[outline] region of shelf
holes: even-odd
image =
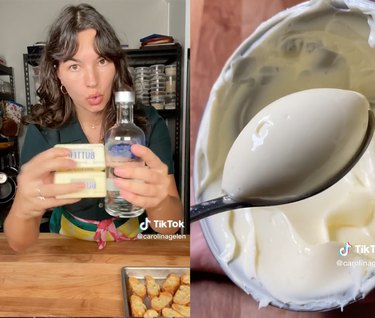
[[[13,76],[13,71],[11,67],[8,67],[2,64],[0,64],[0,75],[4,75]]]
[[[181,47],[178,43],[173,45],[166,45],[154,46],[146,47],[138,49],[126,49],[125,51],[127,55],[128,59],[129,65],[134,67],[141,66],[149,66],[155,64],[163,64],[167,65],[172,63],[176,61],[176,57],[178,60],[181,53]]]
[[[164,55],[162,56],[169,55],[175,55],[176,51],[180,51],[181,50],[181,46],[177,43],[176,43],[172,45],[166,45],[150,46],[142,47],[138,49],[125,49],[125,52],[129,55],[140,57],[147,56],[149,53],[149,56],[158,55]]]
[[[24,62],[28,63],[29,64],[34,67],[35,65],[36,67],[39,63],[39,62],[41,55],[39,54],[24,54]]]
[[[15,99],[13,98],[13,94],[11,93],[1,93],[0,91],[0,100],[11,100]]]
[[[0,64],[0,76],[9,76],[9,81],[11,88],[11,92],[9,93],[0,93],[0,100],[13,100],[15,95],[14,90],[13,73],[13,69],[12,67],[8,67],[2,64]]]
[[[161,109],[157,110],[160,115],[165,118],[174,118],[176,115],[176,110],[174,109]],[[150,107],[152,107],[151,105]]]

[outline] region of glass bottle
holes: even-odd
[[[131,152],[130,148],[132,144],[145,144],[145,133],[133,122],[133,108],[135,99],[134,92],[122,90],[115,93],[115,101],[117,108],[117,117],[116,124],[106,132],[104,142],[105,146],[106,168],[107,192],[105,200],[105,209],[107,213],[113,216],[126,218],[135,217],[143,213],[144,209],[140,207],[136,206],[122,198],[118,189],[113,182],[115,177],[114,170],[115,166],[120,166],[132,169],[136,166],[143,166],[144,164],[141,158],[137,157]]]

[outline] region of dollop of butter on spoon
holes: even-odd
[[[276,200],[285,201],[291,201],[304,193],[308,193],[318,188],[341,171],[356,154],[363,141],[367,131],[369,116],[369,102],[364,96],[357,92],[348,90],[329,88],[316,88],[297,92],[283,97],[271,103],[254,116],[237,137],[228,154],[225,163],[222,181],[222,190],[235,200],[247,202],[251,202],[258,199],[268,201]]]

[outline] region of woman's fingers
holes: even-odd
[[[135,194],[135,193],[124,190],[120,190],[120,195],[126,200],[137,206],[139,206],[146,209],[151,208],[157,206],[160,202],[159,198],[154,197],[150,197],[142,196]]]
[[[60,157],[62,158],[56,158],[52,160],[45,161],[39,164],[33,163],[35,162],[30,162],[22,166],[21,173],[27,173],[30,178],[40,178],[52,172],[60,170],[66,170],[73,169],[76,165],[75,161],[71,159]]]
[[[71,152],[69,149],[60,147],[54,147],[40,153],[32,158],[28,163],[31,163],[36,165],[40,165],[47,161],[61,157],[63,158],[64,157],[68,158],[70,156]]]
[[[147,183],[154,184],[155,184],[159,183],[162,179],[164,177],[168,174],[166,173],[162,173],[158,170],[154,170],[149,168],[146,166],[138,167],[134,167],[120,166],[114,169],[114,171],[115,175],[121,178],[128,179],[141,180]]]
[[[26,210],[22,212],[21,217],[29,219],[30,218],[40,217],[44,214],[47,209],[49,209],[61,206],[75,203],[80,201],[80,199],[65,199],[45,198],[40,196],[33,198],[32,206],[31,208]]]
[[[165,165],[156,154],[155,154],[148,148],[144,146],[137,144],[135,144],[131,146],[131,150],[133,154],[142,159],[149,168],[158,170],[162,169],[164,173],[165,169]]]
[[[57,199],[54,197],[48,197],[39,196],[35,197],[36,210],[44,210],[61,206],[78,202],[82,199],[78,198],[70,199]]]
[[[78,192],[84,189],[86,184],[82,183],[71,183],[69,184],[45,184],[41,185],[38,187],[36,187],[38,194],[37,196],[41,196],[47,198],[55,198],[56,196],[68,194]]]
[[[66,170],[73,169],[76,165],[76,161],[69,159],[70,151],[69,149],[57,147],[49,149],[37,155],[28,162],[22,166],[21,174],[27,174],[29,178],[39,178],[54,171],[61,170]]]
[[[152,152],[149,148],[138,144],[131,145],[131,152],[142,160],[138,161],[125,162],[115,168],[114,173],[117,177],[114,181],[116,185],[120,190],[120,195],[126,200],[138,206],[145,208],[152,208],[160,205],[161,202],[167,197],[170,186],[170,179],[168,175],[168,166],[161,161],[157,155]]]
[[[224,274],[224,273],[220,266],[214,257],[207,244],[200,226],[199,222],[196,222],[191,225],[191,234],[194,238],[194,240],[191,240],[191,257],[190,255],[191,263],[191,268],[193,271],[214,272],[212,273]]]
[[[47,209],[67,204],[71,204],[79,201],[81,199],[56,199],[56,196],[77,192],[84,188],[84,183],[66,184],[61,184],[57,185],[53,183],[53,172],[60,170],[68,170],[76,167],[76,162],[69,158],[70,154],[70,150],[65,148],[51,148],[37,155],[28,162],[22,166],[21,171],[17,178],[18,188],[18,201],[28,205],[28,210],[37,215],[42,213]]]
[[[117,187],[124,190],[128,192],[131,192],[135,194],[144,196],[149,197],[165,196],[167,193],[167,186],[163,184],[162,185],[158,184],[149,184],[135,180],[116,178],[114,182]]]

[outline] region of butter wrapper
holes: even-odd
[[[55,198],[85,198],[106,197],[106,182],[105,163],[104,144],[58,144],[54,147],[63,147],[71,150],[70,158],[77,162],[75,169],[62,171],[56,171],[54,175],[54,184],[84,183],[86,188],[81,191],[73,193],[58,196]]]
[[[58,196],[55,197],[59,199],[72,198],[87,198],[106,197],[106,176],[105,171],[83,171],[75,170],[73,171],[61,171],[55,172],[54,177],[54,183],[56,184],[85,183],[85,187],[82,191]]]
[[[105,170],[105,161],[104,144],[58,144],[54,147],[61,147],[66,148],[71,150],[70,158],[76,161],[77,163],[75,170]]]

